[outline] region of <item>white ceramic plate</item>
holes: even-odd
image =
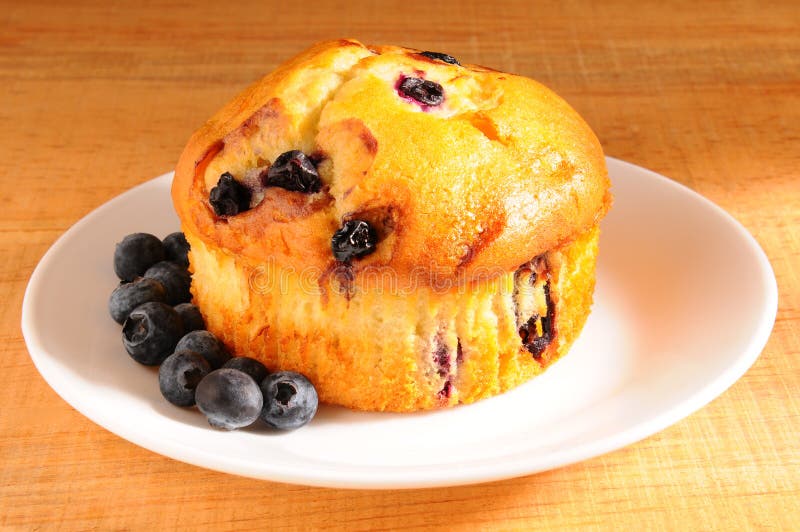
[[[63,399],[96,423],[132,442],[167,456],[204,467],[262,479],[334,487],[383,488],[427,487],[481,482],[539,472],[605,453],[649,436],[701,408],[733,384],[755,361],[770,335],[777,308],[777,287],[769,262],[755,240],[728,214],[691,190],[654,173],[618,160],[608,159],[615,202],[603,225],[594,310],[571,352],[541,376],[502,396],[445,411],[410,415],[362,413],[324,406],[310,425],[288,434],[253,428],[230,433],[211,430],[198,410],[174,407],[160,397],[156,370],[138,365],[126,355],[120,341],[120,328],[106,313],[107,298],[117,283],[111,267],[114,244],[129,232],[146,231],[162,237],[179,228],[169,195],[171,173],[147,182],[105,204],[74,225],[47,252],[31,277],[23,303],[22,328],[32,359],[44,378]]]

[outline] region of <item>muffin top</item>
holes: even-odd
[[[355,278],[365,268],[388,267],[395,274],[424,284],[456,279],[468,281],[513,270],[534,257],[570,240],[599,221],[610,204],[609,183],[601,146],[590,128],[566,102],[534,80],[473,65],[462,65],[448,55],[393,46],[366,46],[352,39],[319,43],[277,68],[228,103],[191,137],[179,160],[172,188],[173,201],[184,228],[207,243],[258,265],[268,262],[300,272],[312,267],[323,273],[345,263]]]

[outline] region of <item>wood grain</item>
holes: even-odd
[[[371,530],[406,528],[485,529],[793,529],[800,518],[800,306],[800,10],[795,2],[636,2],[629,0],[602,2],[347,2],[307,3],[263,2],[20,2],[5,0],[0,3],[0,199],[0,353],[3,363],[0,403],[0,527],[9,529],[332,528]],[[462,59],[535,77],[563,95],[594,127],[607,153],[665,174],[710,198],[738,218],[763,246],[774,267],[780,291],[779,311],[773,334],[757,363],[738,383],[704,409],[659,434],[624,449],[576,465],[536,475],[482,485],[436,489],[380,492],[322,489],[256,481],[208,471],[156,455],[116,437],[78,414],[49,388],[32,365],[19,329],[21,303],[27,279],[44,252],[66,228],[97,206],[134,185],[171,169],[191,131],[238,90],[313,41],[344,36],[448,52]]]

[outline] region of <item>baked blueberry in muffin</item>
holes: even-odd
[[[191,137],[178,163],[171,192],[190,248],[193,302],[200,308],[207,326],[236,355],[257,358],[271,371],[296,371],[309,377],[322,401],[365,410],[416,411],[468,403],[498,394],[531,379],[565,354],[585,323],[591,306],[600,222],[610,204],[609,182],[600,143],[582,118],[554,93],[531,79],[460,62],[447,54],[342,40],[318,44],[282,65],[232,100]]]

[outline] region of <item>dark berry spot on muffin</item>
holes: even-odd
[[[537,360],[541,358],[541,355],[550,343],[551,339],[549,336],[544,336],[542,337],[536,337],[532,342],[525,344],[526,349],[532,353],[533,357]]]
[[[438,106],[443,102],[444,98],[443,89],[441,85],[435,82],[416,77],[406,77],[402,76],[397,87],[398,93],[405,98],[409,98],[425,106]]]
[[[547,306],[547,315],[541,317],[536,313],[525,323],[518,330],[523,346],[532,354],[535,359],[539,359],[544,351],[555,337],[555,310],[554,305],[550,296],[550,284],[549,282],[544,285],[544,290]],[[541,321],[541,336],[537,330],[537,321]]]
[[[514,275],[514,287],[513,300],[518,330],[522,346],[532,354],[535,359],[539,360],[543,352],[551,343],[556,336],[555,317],[555,307],[550,295],[550,273],[546,254],[542,254],[520,266]]]
[[[555,336],[556,329],[555,328],[555,307],[550,294],[550,283],[549,281],[544,285],[544,290],[546,301],[547,311],[547,315],[542,318],[542,323],[543,329],[551,338]]]
[[[519,333],[523,346],[532,354],[535,359],[539,359],[550,341],[550,338],[545,334],[542,336],[537,336],[536,327],[536,323],[539,319],[539,315],[535,314],[524,324],[519,329]]]
[[[218,216],[232,216],[249,209],[251,194],[250,190],[240,183],[229,173],[225,172],[220,178],[216,186],[211,189],[209,199],[211,205]]]
[[[305,193],[314,193],[320,191],[322,184],[316,166],[309,157],[299,150],[291,150],[280,155],[269,168],[263,182],[264,186],[276,186],[287,190]]]
[[[435,341],[435,348],[433,354],[433,362],[437,369],[437,374],[443,378],[449,374],[451,365],[451,357],[447,346],[441,338],[437,337]]]
[[[337,261],[347,262],[356,257],[361,257],[374,252],[377,241],[377,236],[375,231],[369,223],[363,220],[349,220],[334,234],[331,240],[332,251]]]
[[[401,210],[398,206],[391,205],[376,205],[349,212],[344,215],[344,219],[351,220],[362,220],[368,223],[375,233],[376,241],[384,241],[394,232],[400,221]],[[349,192],[345,192],[345,198]]]
[[[459,365],[463,362],[463,354],[462,345],[459,337],[457,340],[456,360],[456,364]]]
[[[460,65],[459,61],[455,58],[447,54],[437,52],[429,51],[424,51],[419,54],[431,59],[438,60],[449,64]]]
[[[446,380],[444,384],[442,389],[437,394],[439,398],[446,399],[450,397],[451,395],[452,389],[452,385],[450,380]]]

